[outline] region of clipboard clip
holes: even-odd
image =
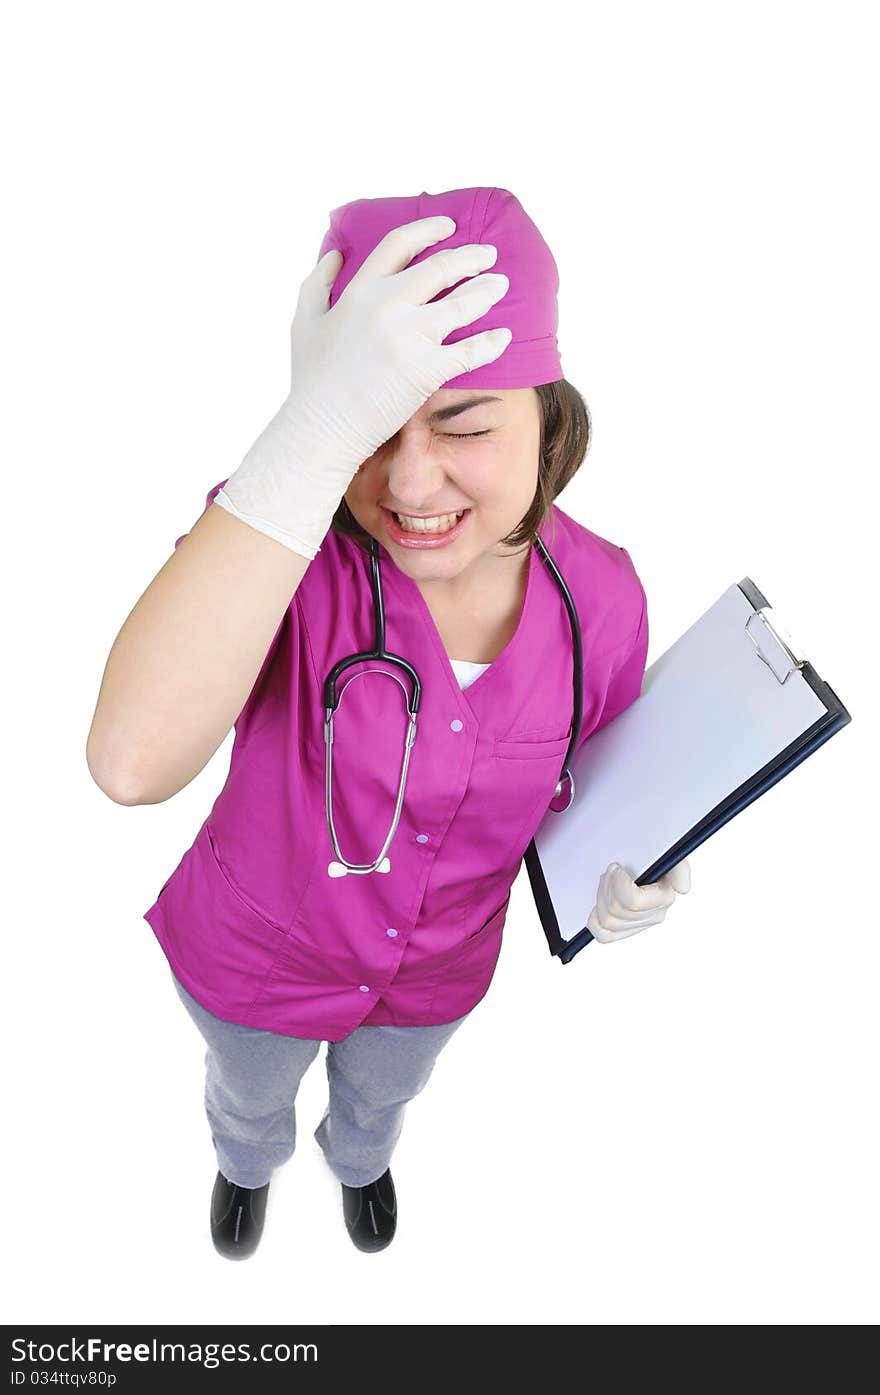
[[[775,626],[770,620],[767,611],[772,612],[772,606],[757,608],[749,617],[745,626],[746,631],[753,643],[758,656],[771,670],[779,683],[784,685],[792,673],[803,668],[807,658],[796,655],[792,639],[779,623]]]

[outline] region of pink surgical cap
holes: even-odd
[[[447,215],[457,223],[454,233],[424,249],[408,263],[412,266],[442,249],[474,243],[488,243],[497,247],[497,259],[488,271],[507,274],[510,283],[508,291],[485,315],[451,332],[443,341],[447,345],[492,328],[508,327],[514,336],[504,351],[492,362],[447,380],[443,387],[512,389],[539,386],[564,377],[557,343],[559,278],[555,260],[541,234],[516,197],[504,188],[474,187],[433,194],[356,200],[333,210],[317,259],[336,248],[345,258],[330,294],[331,308],[376,245],[394,227],[430,216]],[[432,299],[439,300],[456,288],[452,285]]]

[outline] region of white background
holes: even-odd
[[[643,1324],[864,1323],[876,1321],[877,1173],[876,593],[877,319],[876,49],[872,5],[807,3],[500,5],[345,7],[263,3],[80,4],[11,6],[3,21],[3,515],[8,673],[5,763],[4,1253],[6,1321]],[[560,506],[630,552],[650,598],[650,664],[728,585],[749,574],[854,718],[841,734],[692,856],[693,888],[657,927],[615,946],[592,945],[567,967],[549,957],[524,870],[515,887],[501,961],[489,993],[440,1057],[430,1084],[410,1106],[393,1165],[401,1213],[395,1244],[375,1257],[355,1251],[343,1227],[338,1188],[311,1136],[327,1097],[322,1050],[298,1097],[299,1150],[273,1180],[265,1238],[250,1262],[230,1265],[212,1249],[207,1212],[216,1165],[202,1106],[204,1045],[173,991],[165,959],[142,915],[190,843],[225,779],[232,736],[193,783],[165,805],[116,806],[90,779],[84,751],[104,664],[123,619],[201,511],[208,488],[230,473],[287,393],[292,310],[335,206],[354,199],[477,185],[513,189],[552,246],[561,276],[559,341],[564,371],[591,406],[594,446]]]

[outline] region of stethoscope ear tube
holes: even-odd
[[[378,546],[375,539],[371,537],[370,542],[371,566],[371,583],[373,595],[375,622],[375,641],[373,650],[362,651],[342,659],[332,668],[325,681],[324,688],[324,707],[335,712],[339,702],[336,685],[338,679],[345,670],[358,663],[380,659],[404,670],[410,680],[411,689],[408,697],[407,706],[411,719],[418,712],[421,698],[421,683],[415,668],[400,656],[388,653],[385,648],[385,624],[384,601],[381,580]]]
[[[561,775],[554,792],[553,801],[561,796],[563,783],[569,781],[569,797],[567,803],[560,808],[555,808],[551,800],[550,808],[555,812],[564,812],[573,802],[575,787],[569,764],[576,750],[581,730],[583,711],[583,658],[581,633],[577,610],[566,583],[541,538],[535,536],[535,546],[553,576],[562,595],[568,613],[572,636],[573,664],[573,714],[571,735],[563,763]]]
[[[563,812],[568,809],[573,801],[575,790],[575,785],[573,775],[564,765],[561,777],[557,784],[549,807],[555,812]],[[569,793],[567,801],[564,806],[558,807],[553,801],[562,797],[562,790],[567,779],[569,786]]]

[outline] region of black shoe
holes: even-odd
[[[254,1253],[262,1236],[270,1183],[255,1189],[250,1189],[231,1182],[218,1170],[211,1199],[211,1232],[214,1245],[219,1253],[231,1259],[246,1259]]]
[[[378,1179],[362,1187],[355,1187],[342,1184],[343,1208],[346,1227],[355,1246],[362,1251],[373,1252],[383,1249],[392,1241],[396,1230],[397,1210],[396,1194],[389,1167]]]

